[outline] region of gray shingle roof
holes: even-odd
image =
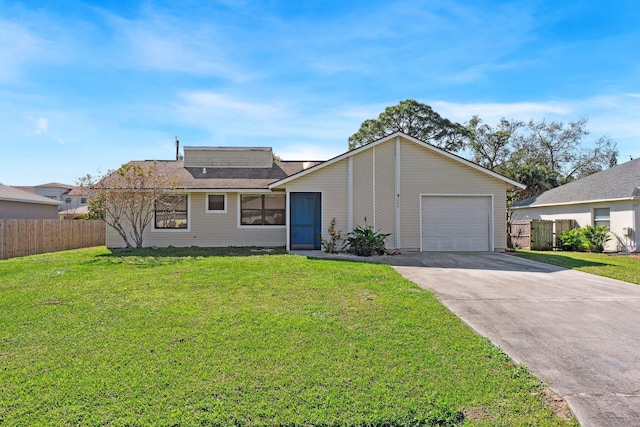
[[[532,207],[542,205],[573,203],[589,201],[629,198],[640,195],[640,158],[638,158],[588,176],[521,201],[514,204],[513,208],[524,207]]]
[[[7,186],[0,184],[0,200],[20,202],[27,203],[34,203],[54,205],[59,205],[63,203],[61,202],[18,189],[13,187]]]
[[[186,189],[267,189],[270,184],[314,165],[320,162],[288,161],[282,161],[274,162],[272,168],[224,168],[206,167],[206,173],[202,167],[184,168],[184,161],[157,161],[158,168],[163,172],[170,175],[176,174],[180,179],[179,187]],[[152,163],[154,161],[134,161],[130,163],[143,165]]]

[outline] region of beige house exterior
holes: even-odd
[[[165,162],[162,166],[179,174],[184,184],[185,206],[179,227],[167,228],[156,218],[144,235],[144,246],[196,246],[211,247],[234,246],[286,246],[287,250],[306,249],[321,249],[321,240],[330,238],[328,230],[334,218],[337,229],[346,234],[356,226],[368,226],[389,234],[387,248],[405,251],[503,251],[506,246],[506,191],[525,186],[434,146],[401,133],[397,133],[323,162],[274,162],[269,148],[185,147],[184,161]],[[108,247],[122,247],[122,239],[114,230],[107,228],[107,243]]]
[[[506,192],[512,189],[525,187],[518,183],[441,149],[401,133],[396,133],[378,141],[356,149],[309,169],[270,185],[271,190],[284,190],[289,198],[296,192],[321,192],[322,208],[322,239],[329,239],[328,229],[334,217],[337,229],[347,232],[357,225],[368,225],[379,231],[390,234],[387,248],[408,251],[503,251],[506,246]],[[290,223],[287,227],[287,248],[292,249]]]

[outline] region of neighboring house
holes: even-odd
[[[81,219],[85,217],[89,214],[89,209],[87,205],[78,207],[63,211],[58,212],[59,218],[62,219]]]
[[[389,235],[387,248],[408,251],[503,251],[506,246],[506,191],[525,186],[434,146],[401,133],[396,133],[324,162],[300,162],[274,161],[271,148],[184,147],[184,161],[166,161],[157,163],[165,172],[177,174],[181,180],[181,205],[169,215],[159,203],[152,223],[144,233],[144,246],[286,246],[287,250],[321,249],[321,239],[328,239],[328,229],[334,217],[337,230],[347,233],[357,225],[368,225]],[[110,226],[107,230],[107,247],[122,247],[125,243]]]
[[[88,193],[86,188],[75,186],[74,185],[69,192],[64,195],[64,202],[63,211],[72,214],[84,214],[88,213],[88,208],[87,204],[88,198]]]
[[[637,226],[640,222],[640,158],[596,173],[521,201],[512,206],[513,212],[512,219],[540,219],[545,220],[574,219],[580,227],[587,225],[604,225],[610,228],[612,238],[605,247],[605,251],[623,251],[634,252],[638,251],[638,242]]]
[[[62,203],[54,200],[12,187],[0,184],[0,219],[58,219],[58,206]]]
[[[59,208],[60,211],[67,211],[76,209],[87,205],[87,193],[85,188],[54,182],[34,186],[14,186],[14,188],[29,192],[54,200],[62,202]]]

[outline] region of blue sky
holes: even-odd
[[[83,175],[116,168],[130,160],[174,158],[176,135],[183,145],[270,146],[285,160],[324,160],[346,151],[348,137],[357,131],[363,120],[376,117],[385,107],[410,98],[429,104],[444,117],[463,123],[476,114],[491,125],[501,118],[572,121],[587,117],[590,134],[584,141],[587,146],[601,136],[607,135],[618,143],[621,162],[640,156],[640,4],[637,0],[497,1],[476,0],[416,1],[142,1],[0,1],[0,127],[3,137],[0,159],[0,182],[9,185],[33,185],[54,181],[72,184]]]

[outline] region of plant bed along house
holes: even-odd
[[[559,418],[545,403],[541,382],[508,359],[505,354],[469,329],[427,292],[404,279],[388,266],[325,260],[310,260],[301,256],[242,253],[238,257],[200,250],[169,249],[113,252],[100,247],[0,261],[0,425],[249,425],[440,425],[577,425],[576,420]]]

